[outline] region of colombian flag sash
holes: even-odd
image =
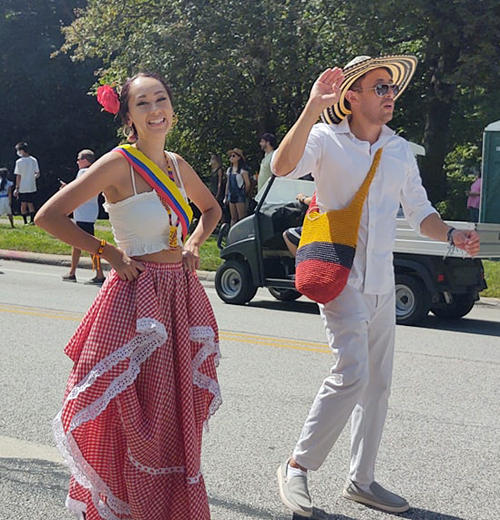
[[[170,179],[167,173],[162,170],[144,154],[136,148],[130,145],[126,144],[117,147],[111,150],[120,153],[158,194],[176,214],[182,227],[183,238],[186,237],[193,214],[192,210],[180,191],[175,182]]]

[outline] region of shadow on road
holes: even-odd
[[[430,314],[420,323],[412,327],[416,327],[439,330],[459,332],[500,337],[500,323],[497,321],[491,321],[469,318],[465,317],[460,319],[443,319]],[[287,302],[263,300],[254,300],[245,305],[249,307],[265,309],[271,311],[281,311],[294,312],[302,314],[319,314],[318,305],[309,301],[299,301]]]
[[[416,327],[431,329],[466,333],[500,337],[500,323],[497,321],[491,321],[468,318],[465,317],[460,319],[452,320],[448,320],[429,315]]]
[[[216,498],[212,496],[209,496],[209,501],[210,505],[222,508],[229,511],[246,515],[248,517],[263,520],[290,520],[291,516],[289,515],[276,515],[276,513],[265,509],[254,507],[250,505],[235,501],[229,501],[224,499]],[[355,520],[353,519],[345,518],[341,520]],[[295,517],[299,520],[302,517]]]
[[[432,511],[415,508],[411,508],[410,510],[404,513],[395,514],[387,513],[387,516],[410,519],[408,520],[466,520],[460,517],[452,516]],[[322,510],[314,508],[313,520],[355,520],[354,518],[339,514],[329,514]],[[302,520],[304,517],[294,515],[292,520]]]
[[[319,314],[318,306],[314,302],[306,301],[300,301],[284,302],[276,300],[275,301],[261,300],[254,300],[245,305],[249,307],[260,308],[269,310],[295,312],[303,314]]]

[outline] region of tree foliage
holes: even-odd
[[[202,173],[208,166],[209,155],[214,152],[222,153],[235,146],[243,148],[255,170],[261,157],[257,142],[261,133],[271,131],[282,137],[294,122],[304,105],[312,82],[325,67],[344,64],[357,55],[411,53],[417,55],[420,62],[415,78],[398,105],[398,111],[391,126],[407,138],[425,144],[427,155],[422,163],[422,176],[433,202],[446,201],[450,195],[446,175],[457,156],[453,151],[460,146],[479,146],[483,127],[498,118],[499,68],[496,52],[500,35],[500,14],[497,0],[383,0],[374,4],[361,0],[256,0],[252,2],[240,0],[78,0],[30,0],[26,3],[41,13],[52,9],[50,28],[50,45],[37,44],[36,49],[42,63],[62,42],[53,32],[64,24],[62,48],[44,72],[48,90],[54,92],[54,84],[67,79],[70,70],[84,106],[89,101],[83,92],[92,87],[89,71],[95,69],[100,82],[119,82],[139,70],[155,70],[166,76],[174,91],[174,103],[180,122],[170,136],[168,145],[181,153]],[[57,113],[54,124],[71,126],[66,119],[71,110],[65,107],[64,114]],[[95,107],[82,118],[87,123],[105,118],[96,115]],[[15,69],[15,59],[11,55],[8,69]],[[37,32],[41,27],[42,17],[37,17]],[[10,24],[5,16],[0,24]]]

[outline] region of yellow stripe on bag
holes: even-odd
[[[314,242],[327,242],[331,243],[333,239],[335,243],[356,247],[358,231],[356,224],[357,209],[350,206],[346,208],[325,213],[313,212],[306,214],[301,237],[301,246]],[[346,226],[346,222],[353,222],[353,226]]]

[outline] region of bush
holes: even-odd
[[[474,181],[480,171],[481,161],[481,151],[478,146],[470,143],[467,143],[463,145],[459,145],[451,152],[447,155],[444,166],[447,178],[447,189],[448,195],[446,200],[439,202],[436,206],[438,210],[444,219],[453,220],[468,220],[467,201],[467,197],[466,192]]]

